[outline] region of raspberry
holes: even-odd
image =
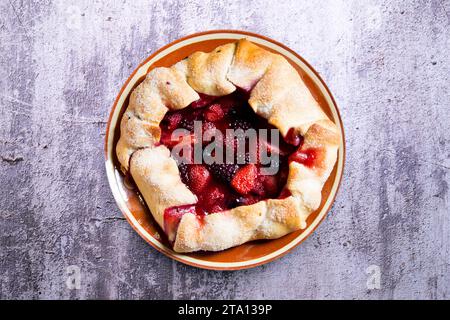
[[[202,124],[202,143],[204,144],[208,144],[210,143],[212,139],[208,139],[207,137],[211,137],[210,133],[211,135],[212,133],[216,134],[217,129],[213,122],[205,121]],[[207,133],[208,131],[208,135]]]
[[[205,119],[212,122],[218,121],[224,117],[224,112],[220,104],[212,104],[212,105],[208,107],[204,114]]]
[[[208,121],[204,121],[202,124],[202,129],[203,133],[204,133],[209,130],[213,130],[216,129],[216,125],[215,127],[214,123]]]
[[[191,165],[188,170],[189,184],[190,188],[194,193],[198,193],[202,192],[209,183],[211,181],[211,177],[210,173],[206,167],[202,165]]]
[[[253,164],[248,164],[237,171],[231,182],[232,187],[241,194],[245,195],[251,192],[255,186],[256,182],[257,174],[257,167]]]
[[[220,164],[214,163],[209,165],[208,166],[208,167],[213,176],[220,180],[224,182],[228,182],[229,183],[232,179],[239,167],[238,165],[234,164]]]
[[[173,130],[177,128],[182,119],[182,115],[179,113],[175,113],[170,115],[167,117],[168,126],[167,126],[169,130]]]

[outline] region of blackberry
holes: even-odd
[[[233,107],[233,109],[232,107],[229,111],[228,109],[227,115],[231,117],[237,117],[238,113],[238,110],[237,109]]]
[[[180,175],[182,182],[186,184],[187,183],[189,179],[188,172],[188,165],[188,164],[182,163],[178,164]]]
[[[243,119],[235,119],[230,122],[230,128],[237,130],[238,129],[247,130],[251,128],[252,128],[252,124],[248,121]]]
[[[239,167],[237,164],[225,164],[227,163],[221,164],[213,163],[209,165],[208,164],[208,168],[214,177],[224,182],[226,182],[230,183]]]
[[[240,117],[244,116],[245,112],[243,109],[244,108],[240,108],[235,106],[227,110],[226,114],[231,120],[242,118]]]

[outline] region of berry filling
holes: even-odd
[[[298,150],[290,155],[289,160],[290,161],[292,161],[300,163],[308,167],[313,167],[314,165],[317,161],[322,155],[319,149],[309,148],[311,149],[302,150]]]
[[[317,151],[312,149],[300,152],[303,139],[291,129],[283,139],[279,133],[279,143],[272,143],[271,130],[278,130],[264,119],[255,114],[248,104],[248,92],[237,91],[224,97],[215,97],[200,95],[201,98],[182,110],[168,112],[161,123],[161,143],[173,151],[175,146],[185,145],[181,155],[184,160],[177,159],[181,179],[198,198],[197,204],[168,208],[165,213],[165,229],[169,235],[175,232],[182,215],[189,212],[200,218],[208,214],[228,210],[241,205],[249,205],[268,198],[283,198],[289,196],[289,192],[284,188],[288,174],[290,161],[295,161],[312,167],[317,157]],[[209,162],[202,158],[199,163],[194,157],[195,148],[199,148],[204,156],[211,142],[217,146],[209,155],[218,161]],[[239,139],[240,135],[251,129],[256,133],[256,142],[250,143],[250,139]],[[263,152],[271,158],[277,160],[269,163],[261,161]],[[235,136],[228,136],[228,129],[234,129]],[[173,135],[176,129],[184,129],[181,134]],[[264,170],[269,166],[277,169],[270,172]],[[211,139],[208,134],[220,132]],[[266,135],[261,135],[261,129],[266,129]],[[228,158],[229,150],[232,156]]]

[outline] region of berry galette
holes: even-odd
[[[308,215],[320,206],[322,188],[334,166],[340,141],[340,134],[336,126],[321,109],[298,73],[284,57],[270,52],[244,39],[233,43],[225,44],[208,53],[196,52],[169,68],[161,67],[151,70],[143,81],[131,94],[128,107],[122,118],[116,152],[123,171],[130,173],[155,219],[164,231],[176,252],[219,251],[257,239],[275,239],[297,230],[305,228]]]

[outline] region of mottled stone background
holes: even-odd
[[[150,298],[214,298],[365,298],[450,298],[450,218],[449,214],[450,124],[450,1],[321,1],[109,1],[50,1],[0,0],[0,298]],[[125,221],[115,203],[108,185],[103,162],[103,142],[109,110],[120,87],[133,69],[152,52],[171,41],[194,32],[220,28],[242,29],[266,35],[286,44],[307,59],[327,82],[339,105],[346,130],[347,156],[344,180],[332,211],[316,232],[290,254],[265,266],[238,272],[217,272],[195,269],[170,260],[146,244]],[[67,266],[80,266],[81,288],[72,291],[66,286]],[[368,289],[370,265],[378,266],[381,273],[380,289]]]

